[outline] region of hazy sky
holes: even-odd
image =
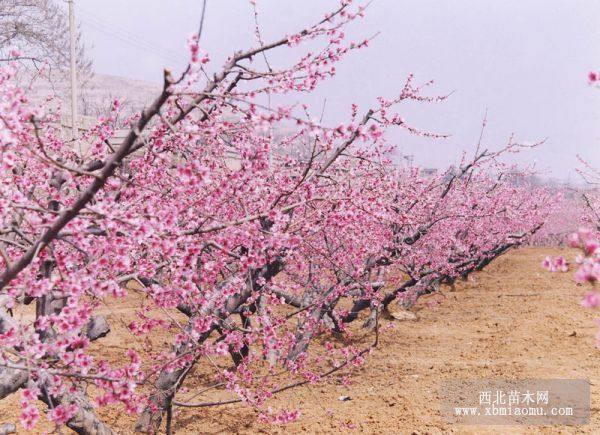
[[[405,153],[414,154],[416,162],[428,166],[442,167],[457,159],[462,150],[473,150],[487,108],[488,124],[484,144],[493,147],[502,146],[512,132],[521,140],[532,142],[548,137],[543,147],[519,155],[522,162],[535,163],[538,169],[556,177],[576,179],[577,153],[600,168],[600,89],[592,89],[587,83],[587,71],[600,68],[600,0],[374,0],[368,10],[366,19],[353,23],[350,34],[358,38],[381,31],[368,50],[355,54],[338,66],[338,77],[321,88],[309,99],[318,113],[325,98],[327,119],[333,122],[344,119],[350,104],[355,102],[366,108],[379,96],[395,96],[408,73],[414,73],[417,81],[435,80],[435,86],[428,91],[432,94],[454,93],[445,103],[405,107],[405,119],[416,127],[452,135],[449,139],[435,140],[410,137],[403,133],[390,134],[389,139],[400,144]],[[163,65],[179,70],[186,62],[185,38],[198,27],[202,2],[198,0],[76,0],[77,16],[97,72],[159,82]],[[215,68],[232,51],[252,45],[253,16],[248,0],[208,0],[202,46],[210,52]],[[337,0],[258,0],[260,19],[266,41],[299,30],[337,5]],[[283,53],[280,62],[292,59]]]

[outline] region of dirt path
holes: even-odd
[[[394,322],[394,328],[383,335],[381,345],[348,387],[331,378],[326,384],[313,387],[304,387],[284,393],[273,401],[274,408],[287,406],[300,408],[303,418],[283,429],[256,423],[254,411],[236,405],[184,412],[176,417],[176,433],[184,434],[209,433],[278,433],[289,432],[324,433],[337,432],[374,433],[600,433],[600,394],[598,375],[600,371],[600,351],[594,348],[594,313],[580,307],[579,302],[585,289],[572,283],[572,273],[552,274],[541,269],[540,262],[548,254],[556,255],[560,252],[572,258],[573,252],[556,249],[528,248],[503,256],[469,282],[457,284],[456,291],[444,290],[442,294],[420,301],[416,321]],[[467,378],[584,378],[592,380],[592,417],[590,425],[581,427],[465,426],[449,426],[439,412],[439,386],[445,380]],[[121,428],[132,427],[129,419],[119,412],[110,412],[105,419]],[[0,406],[0,423],[17,412],[19,402],[12,400]],[[350,396],[351,400],[342,402],[338,398],[342,395]]]

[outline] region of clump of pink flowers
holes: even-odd
[[[587,229],[581,229],[577,232],[572,234],[568,237],[569,246],[580,249],[583,253],[577,257],[576,262],[580,265],[574,277],[577,282],[582,283],[587,283],[591,286],[591,290],[585,296],[581,302],[581,305],[587,308],[597,308],[600,304],[600,296],[596,290],[596,284],[600,278],[600,252],[598,239],[596,234]],[[600,330],[596,336],[596,345],[600,348]]]
[[[580,265],[575,275],[575,281],[582,283],[588,282],[593,285],[600,279],[600,256],[599,243],[596,237],[590,230],[585,229],[581,229],[576,233],[571,234],[568,238],[569,246],[579,248],[583,254],[577,257],[576,262]]]
[[[35,425],[39,419],[39,412],[38,408],[34,404],[35,400],[37,400],[37,394],[30,389],[26,388],[21,391],[21,406],[22,410],[19,416],[20,421],[23,427],[27,430],[31,430]]]
[[[542,262],[542,266],[546,269],[552,272],[567,272],[569,269],[567,260],[563,256],[559,256],[553,259],[551,256],[547,256]]]
[[[58,425],[62,425],[67,423],[76,414],[77,410],[77,406],[75,404],[71,404],[66,406],[64,405],[59,405],[52,409],[49,415],[49,419],[54,422]]]
[[[268,407],[266,412],[260,413],[259,417],[259,421],[266,424],[285,425],[291,423],[295,421],[299,418],[301,414],[298,410],[294,410],[290,411],[284,410],[276,412],[270,407]]]

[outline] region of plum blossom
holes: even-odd
[[[595,292],[588,292],[583,299],[580,304],[586,308],[597,308],[600,303],[600,299],[597,293]]]
[[[24,429],[28,430],[32,430],[36,424],[39,419],[39,409],[32,405],[29,405],[23,409],[19,415],[20,422]]]
[[[76,413],[78,408],[75,404],[65,405],[67,406],[61,404],[55,407],[50,412],[48,417],[50,421],[52,421],[58,425],[62,425],[67,423]]]
[[[551,256],[547,256],[542,262],[542,267],[552,272],[568,272],[568,263],[564,257],[560,256],[553,258]]]
[[[283,425],[291,423],[297,420],[301,415],[300,411],[296,410],[291,411],[283,410],[276,412],[270,407],[268,407],[267,411],[260,414],[259,417],[259,421],[266,423],[278,425]]]
[[[568,263],[563,256],[560,256],[554,259],[554,268],[559,271],[563,272],[567,272],[568,270]]]

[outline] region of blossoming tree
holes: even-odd
[[[28,102],[27,91],[13,85],[16,66],[0,70],[0,150],[2,170],[0,174],[0,400],[16,392],[22,396],[22,426],[32,430],[39,418],[39,402],[44,402],[48,420],[83,434],[107,434],[113,431],[102,419],[102,408],[115,403],[137,417],[136,431],[171,433],[174,407],[196,408],[241,402],[260,409],[264,420],[283,423],[299,416],[295,410],[268,411],[266,405],[272,394],[353,369],[377,346],[381,311],[395,300],[406,303],[481,268],[508,249],[526,242],[544,223],[553,199],[549,192],[515,183],[499,157],[520,147],[512,140],[501,151],[478,150],[471,159],[464,158],[458,168],[427,178],[416,168],[397,168],[390,159],[392,148],[383,135],[389,127],[435,136],[412,127],[398,113],[404,101],[433,102],[443,98],[426,96],[410,76],[393,99],[379,98],[375,108],[350,107],[348,122],[331,127],[311,118],[306,106],[268,104],[267,96],[312,92],[320,82],[335,75],[335,64],[351,52],[367,47],[369,41],[346,41],[344,27],[364,14],[364,8],[345,0],[316,24],[272,42],[264,42],[259,33],[256,48],[234,52],[219,71],[209,76],[210,59],[193,36],[189,39],[190,65],[179,78],[165,70],[163,90],[149,107],[131,120],[129,134],[117,147],[111,143],[119,106],[79,139],[82,150],[60,137],[59,113],[50,102],[40,108]],[[106,316],[125,324],[132,343],[125,349],[91,345],[111,333]],[[311,49],[300,53],[295,63],[276,69],[265,59],[271,51],[304,45],[309,40]],[[354,320],[362,316],[373,334],[373,343],[361,348],[353,338]],[[129,315],[105,308],[132,297],[140,299],[132,322]],[[209,376],[196,376],[197,369]]]
[[[587,186],[581,194],[581,201],[584,206],[580,213],[579,219],[581,226],[577,231],[570,234],[567,238],[568,245],[580,251],[575,260],[577,265],[574,277],[575,282],[586,285],[590,287],[581,301],[581,305],[587,308],[595,309],[600,306],[600,296],[598,295],[597,284],[600,279],[600,199],[598,195],[598,185],[600,181],[600,172],[587,162],[580,158],[583,169],[578,170]],[[548,256],[543,262],[541,266],[553,272],[559,271],[566,272],[570,269],[565,259],[562,256],[554,259]],[[600,80],[600,72],[590,71],[588,75],[588,84],[597,87]],[[600,348],[600,330],[596,335],[596,345]]]

